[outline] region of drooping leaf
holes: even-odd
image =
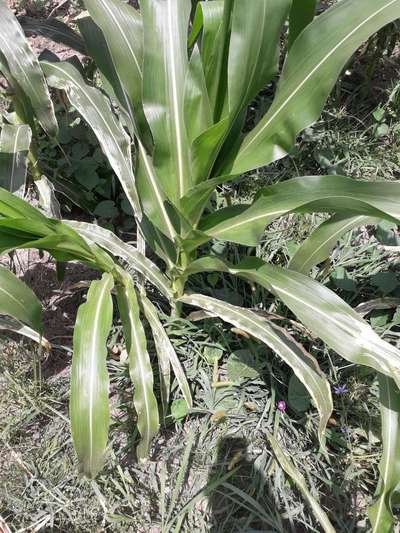
[[[321,525],[325,533],[335,533],[335,529],[329,519],[326,513],[315,499],[309,490],[303,475],[299,471],[293,464],[288,456],[284,451],[273,434],[269,433],[268,432],[267,437],[271,445],[272,449],[279,464],[282,468],[291,478],[295,483],[310,507],[315,517]]]
[[[399,453],[400,445],[400,392],[393,380],[380,374],[379,377],[380,399],[380,405],[382,424],[382,437],[383,455],[379,466],[380,474],[380,487],[378,499],[369,510],[369,517],[371,521],[373,533],[389,533],[393,531],[393,527],[396,521],[393,515],[392,502],[395,493],[399,494],[400,486],[400,457]]]
[[[30,146],[32,134],[30,127],[27,125],[9,125],[5,124],[1,130],[0,141],[0,186],[13,193],[19,192],[20,197],[24,195],[25,188],[27,165],[27,156]]]
[[[232,305],[210,297],[197,294],[191,294],[180,299],[182,302],[199,307],[220,317],[227,322],[257,338],[268,346],[291,367],[296,375],[308,390],[315,403],[320,415],[319,436],[322,443],[327,422],[330,418],[333,407],[329,383],[322,373],[315,359],[271,322],[250,310]]]
[[[25,324],[41,335],[43,331],[42,314],[42,308],[39,301],[31,289],[20,280],[11,272],[7,268],[0,266],[0,315],[6,315],[15,319]]]
[[[288,48],[290,49],[299,35],[309,23],[311,23],[314,17],[318,0],[292,0],[292,4],[289,21],[289,25]]]
[[[142,295],[140,298],[145,315],[151,327],[158,354],[162,352],[168,359],[172,367],[179,387],[186,402],[188,408],[192,408],[192,399],[189,385],[184,371],[173,346],[158,316],[157,310],[148,298]]]
[[[144,39],[143,86],[143,101],[145,113],[153,135],[154,147],[153,162],[163,188],[169,199],[176,203],[186,192],[190,188],[191,182],[189,159],[189,145],[185,126],[184,107],[184,84],[189,65],[187,50],[187,34],[191,5],[190,0],[141,0],[141,12],[143,20]]]
[[[32,340],[39,344],[47,351],[51,351],[51,345],[48,340],[35,330],[8,316],[0,316],[0,330],[8,330],[23,336]]]
[[[69,225],[73,228],[83,237],[90,242],[94,242],[101,246],[115,256],[121,258],[128,263],[129,267],[138,272],[161,291],[168,299],[172,299],[172,292],[169,280],[165,277],[154,263],[143,255],[137,249],[121,240],[112,232],[99,226],[83,222],[65,220],[65,223]]]
[[[400,0],[354,0],[343,2],[339,2],[314,19],[299,36],[287,57],[274,101],[267,113],[254,129],[246,136],[235,159],[221,170],[221,175],[237,175],[270,163],[287,155],[293,145],[297,134],[317,119],[335,82],[346,62],[361,44],[383,26],[400,17]]]
[[[129,138],[111,109],[109,101],[99,90],[86,84],[80,73],[74,66],[67,62],[52,63],[42,62],[43,69],[46,75],[49,85],[65,91],[67,96],[71,103],[82,116],[93,130],[111,166],[118,177],[136,215],[140,220],[141,212],[140,202],[137,194],[132,164]]]
[[[45,215],[25,201],[6,190],[0,187],[0,215],[10,218],[26,218],[45,222],[46,219]]]
[[[78,457],[80,470],[89,478],[94,478],[102,468],[108,437],[110,419],[109,404],[109,378],[106,365],[107,349],[106,343],[112,324],[113,307],[111,293],[113,286],[113,277],[109,274],[104,274],[102,280],[92,282],[87,297],[87,301],[79,308],[74,331],[70,403],[70,412],[72,435],[75,449]]]
[[[307,176],[289,180],[261,189],[252,205],[222,209],[203,219],[198,229],[212,237],[251,246],[257,245],[265,227],[277,218],[292,212],[333,212],[351,215],[359,214],[398,222],[400,218],[400,183],[376,182],[371,183],[340,176]],[[235,215],[238,209],[240,214]]]
[[[327,259],[338,241],[343,235],[355,228],[366,225],[377,223],[378,219],[362,216],[334,215],[329,219],[318,227],[302,244],[291,259],[288,268],[304,274],[307,274],[316,265]]]
[[[310,278],[299,273],[268,264],[257,258],[250,258],[243,261],[237,266],[232,266],[216,258],[208,257],[193,262],[187,270],[188,274],[197,272],[212,271],[222,271],[237,275],[253,283],[257,283],[270,291],[281,300],[314,335],[320,338],[330,347],[347,360],[354,363],[368,366],[392,378],[400,385],[400,353],[398,349],[381,339],[365,321],[345,302],[332,291],[326,287]]]
[[[35,55],[32,51],[26,39],[22,29],[19,23],[5,0],[0,0],[0,14],[2,29],[0,33],[0,54],[4,59],[6,69],[5,76],[8,72],[12,75],[12,80],[7,80],[11,83],[16,82],[18,87],[29,101],[30,105],[42,127],[50,137],[56,137],[58,133],[58,127],[53,106],[43,74],[38,61]]]
[[[153,372],[148,352],[145,333],[140,319],[139,306],[134,286],[130,276],[125,276],[123,285],[118,285],[117,290],[118,306],[123,326],[124,335],[129,358],[129,372],[134,388],[134,403],[137,415],[137,425],[141,436],[141,440],[137,448],[137,455],[139,459],[147,458],[152,440],[158,431],[159,425],[159,418],[157,402],[153,389]]]
[[[85,44],[81,36],[62,21],[56,18],[50,18],[42,20],[29,17],[23,17],[20,21],[22,28],[27,36],[40,35],[49,39],[57,43],[61,43],[83,55],[87,55]]]

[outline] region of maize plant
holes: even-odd
[[[4,0],[0,0],[2,22],[0,34],[1,69],[22,105],[13,116],[41,126],[50,136],[58,135],[48,87],[60,90],[91,128],[131,204],[137,227],[137,247],[126,244],[110,231],[93,224],[52,219],[4,189],[0,192],[0,249],[3,254],[19,248],[45,249],[58,261],[82,261],[103,273],[101,279],[93,282],[78,313],[74,334],[70,406],[72,437],[82,471],[93,478],[102,467],[109,426],[107,358],[106,342],[112,323],[114,305],[123,325],[141,441],[136,454],[145,458],[159,426],[159,414],[143,323],[150,324],[159,360],[162,405],[168,406],[171,367],[185,401],[191,406],[190,386],[154,305],[146,295],[146,287],[152,285],[168,300],[173,314],[178,316],[194,307],[202,309],[206,316],[218,317],[262,342],[289,366],[308,391],[319,414],[318,437],[323,447],[325,430],[332,411],[331,387],[316,360],[270,321],[251,310],[186,290],[187,281],[195,274],[217,271],[260,285],[283,303],[313,334],[350,363],[368,366],[380,376],[383,454],[377,500],[369,512],[374,532],[390,531],[393,525],[392,502],[400,481],[399,421],[400,351],[382,339],[347,303],[310,275],[329,256],[339,237],[354,228],[382,219],[400,223],[400,184],[330,175],[298,177],[261,188],[251,202],[217,209],[212,200],[215,190],[241,176],[285,157],[294,146],[298,134],[317,120],[336,81],[347,61],[370,36],[400,17],[400,0],[343,0],[315,17],[316,0],[214,0],[194,2],[187,0],[140,0],[139,11],[120,0],[85,0],[86,13],[78,20],[79,34],[57,22],[57,29],[42,24],[41,32],[74,44],[92,59],[99,73],[94,84],[88,81],[76,61],[63,62],[54,57],[38,62],[30,50],[20,27]],[[234,265],[205,252],[214,241],[225,241],[255,248],[273,221],[291,213],[330,213],[331,217],[306,238],[286,268],[251,256]],[[26,305],[15,308],[10,302],[20,300],[21,284],[1,270],[4,283],[0,310],[28,328],[41,332],[37,302],[27,292]],[[249,132],[245,117],[250,103],[271,81],[277,81],[273,99],[264,115]],[[319,513],[325,531],[334,531],[330,522]],[[146,248],[159,258],[157,265],[146,256]],[[2,132],[18,127],[10,122]]]

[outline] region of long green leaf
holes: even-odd
[[[190,0],[142,0],[141,5],[144,33],[143,94],[144,110],[152,132],[155,146],[153,159],[156,170],[168,198],[175,202],[184,195],[191,185],[189,158],[189,147],[184,118],[184,84],[188,70],[187,35],[191,5]]]
[[[147,258],[135,248],[119,239],[113,232],[93,224],[82,222],[65,220],[64,222],[73,228],[83,237],[90,242],[96,243],[101,246],[115,256],[121,258],[128,263],[129,267],[138,272],[146,279],[160,290],[168,299],[172,299],[172,293],[171,286],[169,281],[152,261]]]
[[[289,52],[281,77],[275,100],[267,113],[252,132],[246,136],[234,161],[221,170],[222,175],[230,174],[237,175],[270,163],[285,156],[292,147],[297,134],[317,119],[335,82],[346,62],[362,43],[383,26],[400,17],[400,0],[353,0],[338,3],[317,18],[302,32]]]
[[[289,263],[288,268],[307,275],[313,267],[327,259],[340,238],[345,234],[355,228],[366,225],[378,223],[378,219],[362,216],[350,217],[346,215],[334,215],[328,220],[320,225],[302,244],[291,259]]]
[[[365,321],[345,302],[327,287],[299,273],[267,264],[260,259],[250,258],[234,267],[216,258],[204,258],[193,262],[187,270],[188,274],[197,272],[218,270],[240,276],[253,283],[260,284],[284,302],[287,307],[295,314],[314,335],[320,338],[330,347],[347,360],[354,363],[368,366],[392,378],[400,385],[400,353],[398,349],[381,339]]]
[[[185,122],[188,138],[190,144],[202,133],[213,125],[212,112],[206,85],[204,71],[199,48],[196,44],[192,52],[189,63],[185,84],[184,102]]]
[[[191,408],[193,404],[189,385],[183,369],[172,344],[158,316],[157,310],[150,300],[144,296],[140,297],[145,315],[151,327],[156,345],[158,354],[164,353],[164,354],[168,359],[172,367],[179,387],[187,404],[188,408]]]
[[[11,331],[18,334],[30,339],[41,345],[47,351],[51,351],[51,345],[47,339],[43,337],[40,333],[16,320],[7,316],[0,316],[0,330],[6,330]]]
[[[400,392],[393,380],[380,374],[379,376],[380,396],[380,404],[382,423],[382,435],[383,455],[379,467],[381,475],[380,480],[380,490],[378,499],[375,503],[369,510],[369,516],[373,527],[372,528],[373,533],[392,533],[395,520],[393,515],[392,504],[393,496],[400,491]]]
[[[278,56],[280,37],[283,25],[289,11],[291,0],[253,0],[249,2],[234,2],[232,18],[232,27],[229,52],[228,73],[229,111],[236,112],[246,106],[268,83],[276,73],[278,69]]]
[[[287,454],[283,450],[274,435],[268,433],[267,437],[271,445],[272,449],[279,464],[283,469],[292,479],[306,500],[313,512],[315,517],[321,525],[324,532],[327,533],[335,533],[335,529],[329,519],[326,513],[312,495],[308,488],[304,477],[293,464]]]
[[[153,389],[153,372],[148,352],[145,333],[140,318],[139,306],[134,286],[130,276],[125,276],[124,285],[118,285],[117,293],[118,306],[123,326],[126,347],[129,355],[129,370],[131,379],[134,386],[134,403],[137,414],[137,425],[141,436],[141,440],[137,448],[137,455],[139,459],[145,459],[148,455],[152,439],[158,431],[159,425],[159,418],[157,402]]]
[[[327,423],[331,415],[333,407],[329,383],[321,371],[316,360],[291,339],[278,327],[250,310],[232,305],[214,298],[197,294],[192,294],[179,299],[184,303],[196,306],[206,310],[255,337],[260,340],[268,346],[291,367],[298,378],[308,390],[315,403],[320,415],[319,434],[320,441],[322,442]]]
[[[378,182],[371,183],[340,176],[312,176],[297,178],[261,189],[252,205],[248,206],[223,209],[204,219],[198,228],[212,237],[252,246],[257,245],[265,227],[277,218],[294,211],[299,212],[330,212],[345,213],[351,215],[359,214],[379,218],[384,218],[397,223],[400,219],[400,183]],[[240,214],[236,215],[237,209]]]
[[[5,60],[7,69],[26,97],[29,99],[31,107],[37,117],[39,122],[48,135],[52,137],[56,137],[58,133],[58,127],[53,106],[45,80],[37,58],[29,46],[22,29],[12,11],[9,9],[5,0],[0,0],[0,15],[2,27],[0,34],[0,55],[2,54]]]
[[[141,209],[136,187],[131,158],[130,141],[122,126],[114,114],[106,97],[98,89],[88,86],[79,72],[72,64],[65,62],[54,63],[42,62],[43,69],[46,75],[49,85],[65,91],[72,105],[78,111],[93,130],[114,171],[118,177],[137,217],[141,217]]]
[[[0,266],[0,315],[7,315],[27,325],[40,334],[43,332],[42,315],[42,308],[39,301],[31,289],[21,281],[12,273],[7,268]]]
[[[106,344],[112,323],[113,307],[111,293],[113,286],[113,277],[109,274],[104,274],[102,280],[92,282],[87,298],[87,302],[79,308],[74,331],[70,403],[70,412],[72,435],[75,449],[78,457],[80,470],[90,478],[94,478],[102,468],[108,437],[110,419],[109,404],[109,378],[106,365],[107,349]]]
[[[18,192],[21,196],[24,194],[27,168],[27,155],[30,148],[32,133],[29,125],[8,125],[4,124],[0,136],[0,186],[8,190],[13,193]]]
[[[105,75],[111,84],[120,103],[128,113],[137,126],[140,133],[142,142],[147,146],[148,136],[148,126],[144,116],[142,103],[143,67],[143,29],[141,16],[138,11],[131,6],[118,0],[85,0],[85,4],[95,24],[100,28],[108,47],[108,53],[112,62],[113,70],[112,77]],[[103,69],[104,61],[97,52],[94,57],[102,73],[110,75],[109,66],[106,73]],[[90,36],[83,34],[86,38]]]
[[[73,30],[66,24],[59,19],[53,18],[43,20],[39,20],[29,17],[23,17],[20,21],[22,28],[27,36],[36,35],[41,35],[57,43],[61,43],[83,55],[87,55],[85,44],[81,36]]]
[[[309,23],[311,23],[314,17],[318,0],[292,0],[292,5],[290,13],[289,23],[289,27],[288,48],[291,48],[298,36],[304,29]]]
[[[6,190],[0,187],[0,215],[11,218],[27,218],[44,222],[46,221],[45,215],[25,201]],[[1,175],[2,180],[6,180],[6,176]]]

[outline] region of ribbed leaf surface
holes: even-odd
[[[0,0],[0,17],[1,21],[0,44],[0,58],[3,57],[5,61],[7,70],[12,75],[12,80],[7,80],[11,83],[16,82],[30,103],[32,109],[41,125],[50,137],[56,137],[58,133],[58,127],[52,103],[44,77],[38,61],[35,55],[32,51],[26,39],[23,31],[12,11],[8,8],[6,0]]]
[[[285,335],[282,330],[250,310],[232,305],[214,298],[197,294],[191,294],[180,299],[182,302],[199,307],[220,317],[225,321],[259,339],[269,347],[291,367],[298,378],[305,386],[313,399],[320,415],[319,437],[322,442],[327,423],[331,415],[333,408],[330,387],[326,378],[322,373],[315,359],[292,340]]]
[[[0,141],[0,186],[13,193],[17,192],[21,195],[24,195],[25,188],[27,165],[27,156],[30,146],[32,134],[30,127],[27,125],[9,125],[5,124],[1,130]]]
[[[106,344],[112,323],[113,307],[111,293],[113,286],[113,277],[109,274],[104,274],[102,280],[93,282],[88,292],[86,303],[79,308],[74,331],[70,405],[71,426],[74,445],[78,457],[80,470],[89,478],[94,478],[102,468],[107,443],[110,418],[109,407],[109,378],[106,365],[107,349]]]
[[[43,332],[42,315],[42,308],[40,303],[33,291],[5,267],[0,266],[0,315],[7,315],[25,324],[40,334]]]
[[[128,275],[125,279],[125,285],[118,286],[117,291],[118,306],[123,326],[124,335],[129,358],[129,370],[131,379],[134,386],[134,403],[137,415],[137,425],[141,436],[141,440],[137,448],[137,455],[140,460],[148,457],[151,441],[158,431],[159,425],[159,418],[157,402],[153,389],[153,372],[147,348],[146,336],[141,322],[138,302],[135,289],[131,279]]]

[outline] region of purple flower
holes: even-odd
[[[342,426],[340,429],[340,430],[343,434],[347,434],[351,431],[350,430],[347,426]]]
[[[278,410],[283,413],[286,411],[287,405],[286,407],[286,402],[282,400],[280,400],[279,402],[278,400],[277,406]]]
[[[342,395],[350,391],[347,386],[348,385],[339,385],[334,387],[334,391],[337,396]]]

